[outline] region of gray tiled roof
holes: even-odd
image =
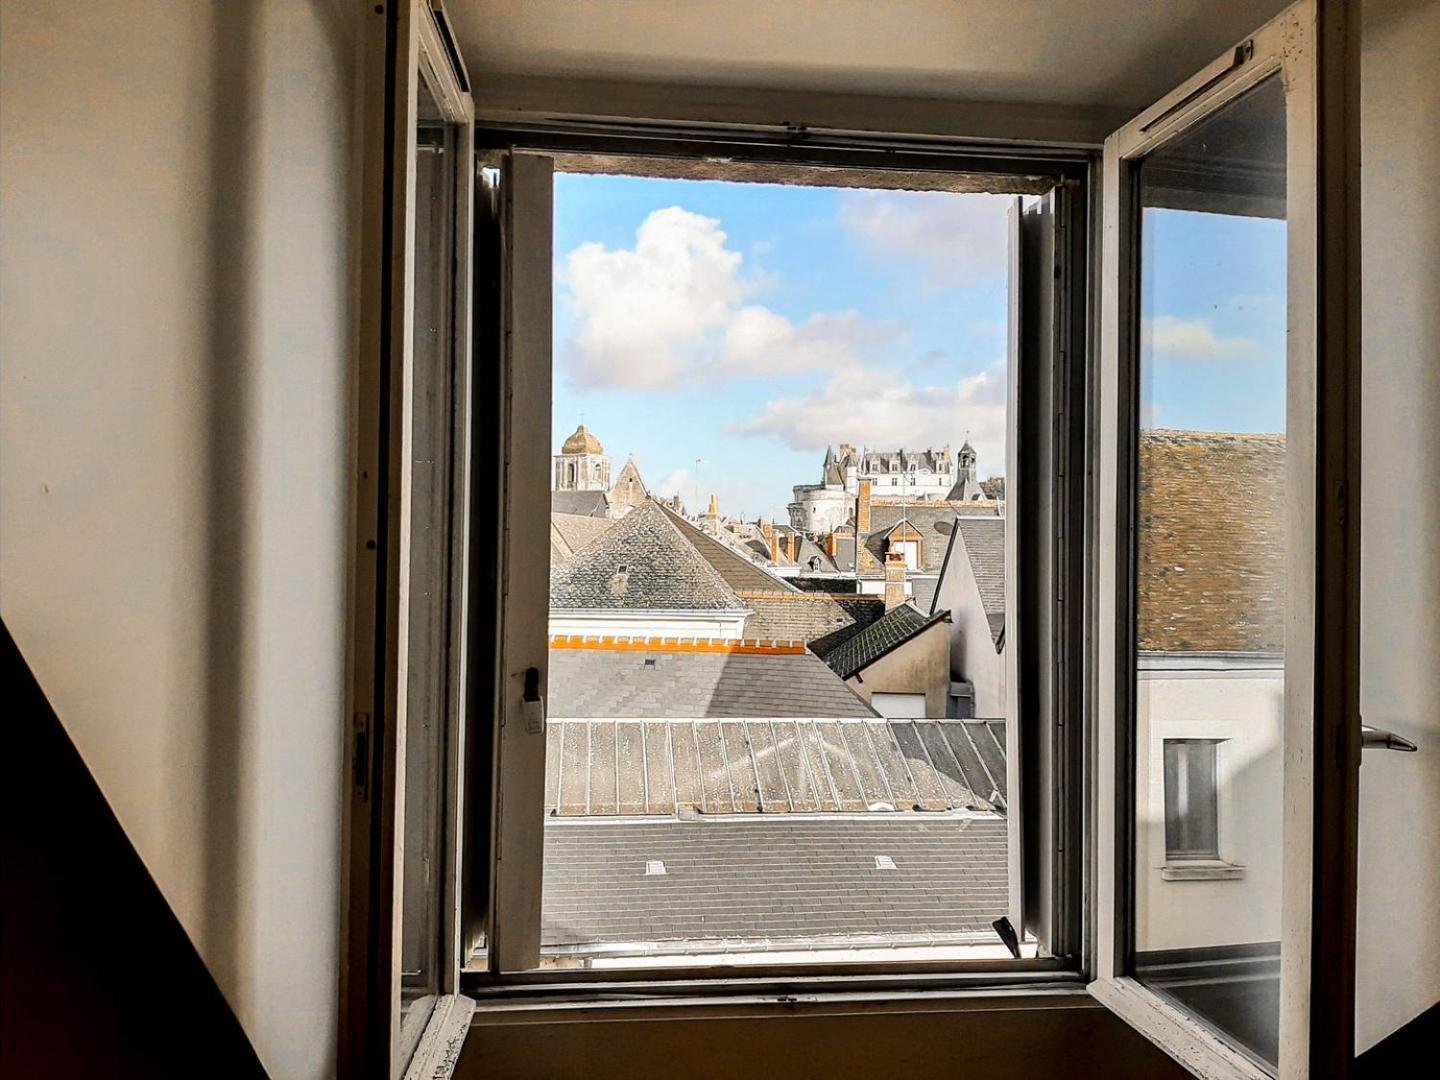
[[[955,523],[962,538],[979,591],[983,610],[987,616],[1005,615],[1005,518],[957,518]]]
[[[589,544],[611,527],[612,523],[609,518],[552,512],[552,561],[562,561]],[[557,546],[563,554],[559,560],[554,559]]]
[[[709,815],[742,813],[793,814],[977,811],[1004,809],[1006,786],[1003,720],[885,720],[872,715],[867,718],[758,718],[715,720],[552,719],[547,728],[546,806],[549,816],[669,816],[689,810]]]
[[[734,591],[792,593],[796,591],[793,587],[756,564],[726,543],[708,534],[666,507],[665,513],[681,533],[720,574]]]
[[[599,490],[586,491],[551,491],[551,512],[587,516],[607,516],[609,504],[606,492]]]
[[[679,717],[818,716],[866,717],[875,715],[868,705],[815,656],[809,653],[765,654],[588,648],[554,648],[550,650],[548,713],[553,717]]]
[[[557,610],[746,610],[718,572],[675,527],[668,513],[652,500],[647,500],[558,567],[551,568],[550,607]]]
[[[951,618],[948,611],[926,616],[908,602],[897,606],[866,628],[827,650],[822,658],[829,667],[842,678],[847,679],[934,624]]]
[[[914,576],[909,579],[914,604],[918,610],[927,615],[933,613],[934,597],[938,587],[939,578],[928,576]]]
[[[745,592],[741,597],[754,613],[746,622],[744,632],[746,638],[779,641],[798,641],[815,647],[817,652],[824,652],[860,629],[871,624],[884,614],[883,598],[855,595],[829,595],[797,592],[780,597]]]
[[[991,931],[991,923],[1007,911],[1007,834],[1004,820],[987,818],[915,819],[888,818],[876,820],[815,819],[618,823],[594,821],[549,823],[545,829],[541,944],[556,952],[608,946],[621,952],[625,943],[673,943],[676,950],[705,942],[775,947],[868,942],[926,944],[954,943]],[[647,861],[663,861],[665,874],[646,876]],[[876,855],[888,855],[896,869],[877,870]]]
[[[932,504],[921,504],[874,506],[871,513],[871,530],[864,540],[864,545],[870,552],[877,566],[883,567],[885,556],[885,534],[894,528],[902,519],[907,520],[921,536],[921,560],[920,573],[937,574],[942,566],[957,515],[956,507],[938,501]],[[882,571],[875,571],[877,577]]]

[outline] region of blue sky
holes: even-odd
[[[1148,208],[1143,219],[1142,286],[1142,341],[1151,343],[1142,355],[1143,426],[1219,431],[1283,432],[1285,416],[1285,350],[1286,234],[1284,221]]]
[[[1006,197],[818,188],[561,174],[555,185],[555,444],[583,418],[619,466],[633,452],[651,490],[680,493],[691,507],[717,494],[725,513],[783,517],[792,484],[815,481],[826,444],[843,440],[880,447],[976,444],[983,476],[1003,470],[1006,322]],[[1254,236],[1227,234],[1228,220],[1154,210],[1155,271],[1146,277],[1158,360],[1152,365],[1155,420],[1166,425],[1267,430],[1266,394],[1253,392],[1271,342],[1251,339],[1272,293],[1283,297],[1283,279],[1253,259]],[[1203,261],[1178,253],[1206,250]]]

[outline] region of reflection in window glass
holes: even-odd
[[[1217,741],[1197,739],[1164,739],[1164,773],[1166,854],[1167,862],[1186,859],[1219,860],[1218,840]]]
[[[1168,993],[1259,1058],[1274,1063],[1277,1047],[1282,835],[1282,720],[1284,694],[1286,401],[1285,95],[1274,77],[1145,159],[1140,167],[1141,244],[1140,417],[1138,464],[1135,901],[1135,967],[1139,978]]]

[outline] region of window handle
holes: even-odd
[[[1367,725],[1361,724],[1361,750],[1378,749],[1409,753],[1418,751],[1417,744],[1392,732]]]

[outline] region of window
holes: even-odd
[[[1165,739],[1164,743],[1165,845],[1167,861],[1203,859],[1218,860],[1218,741],[1198,739]]]
[[[787,164],[757,180],[710,159],[660,165],[643,155],[542,148],[498,155],[502,239],[512,287],[500,320],[507,376],[536,376],[507,399],[527,423],[511,426],[504,541],[509,585],[504,649],[522,649],[504,671],[530,671],[535,725],[514,681],[505,688],[495,779],[499,847],[484,934],[471,935],[470,973],[477,986],[642,975],[713,979],[724,967],[825,978],[904,963],[952,974],[1005,959],[1059,969],[1076,963],[1081,865],[1039,854],[1062,837],[1073,852],[1079,815],[1048,799],[1023,808],[1006,797],[1026,769],[1035,781],[1079,762],[1080,741],[1058,744],[1043,717],[1061,707],[1018,685],[1006,641],[1079,648],[1068,627],[1023,629],[1019,595],[1040,596],[1041,585],[1011,587],[1019,557],[1008,541],[1012,503],[915,488],[906,445],[922,442],[937,459],[969,435],[978,474],[998,483],[1020,459],[1029,478],[1002,486],[1029,495],[1037,565],[1052,565],[1037,508],[1079,496],[1058,488],[1052,456],[1077,449],[1030,433],[1053,432],[1045,401],[1016,421],[1004,388],[1023,362],[1068,395],[1084,384],[1079,368],[1054,375],[1055,345],[1084,323],[1055,319],[1029,340],[1005,339],[1013,288],[1031,291],[1032,310],[1053,310],[1055,290],[1084,287],[1071,268],[1083,243],[1013,253],[1034,272],[1014,281],[1004,255],[1020,242],[1020,199],[994,189],[1026,189],[1032,241],[1083,207],[1082,187],[1035,175],[961,178],[937,168],[933,180],[857,188],[846,170]],[[948,218],[990,236],[964,277],[931,281],[923,254],[874,252],[876,212]],[[600,469],[624,452],[623,483],[579,502],[541,482],[558,447],[585,438]],[[881,881],[827,836],[895,851],[896,872]],[[889,476],[888,495],[847,477],[858,459]],[[897,527],[938,538],[901,543],[899,565],[885,568],[888,538]],[[928,372],[906,360],[921,341],[950,342],[953,353],[930,355]],[[974,683],[967,718],[950,716],[955,681]],[[854,295],[908,295],[903,306],[855,307]],[[667,868],[637,884],[636,865],[650,860]],[[825,873],[796,876],[798,849]],[[943,571],[953,574],[945,605],[932,605]],[[1021,887],[1025,844],[1040,863]],[[978,523],[967,550],[953,521]],[[1027,739],[1054,752],[1026,764]],[[777,530],[782,515],[818,531]],[[767,280],[765,296],[751,295],[748,274]],[[980,325],[997,340],[972,349]],[[908,319],[910,342],[889,328]]]
[[[1099,433],[1101,514],[1096,666],[1100,707],[1100,889],[1114,888],[1116,901],[1101,925],[1095,994],[1139,1025],[1170,1025],[1166,1046],[1205,1058],[1204,1070],[1251,1076],[1304,1074],[1309,1063],[1353,1057],[1353,987],[1345,973],[1354,949],[1353,912],[1345,908],[1354,849],[1342,825],[1354,807],[1358,700],[1348,674],[1358,670],[1358,646],[1345,627],[1356,600],[1354,469],[1359,442],[1347,426],[1354,361],[1345,329],[1356,270],[1344,192],[1354,192],[1356,151],[1342,98],[1345,27],[1335,10],[1303,0],[1112,135],[1107,142]]]
[[[1282,864],[1332,865],[1316,819],[1276,811],[1321,800],[1303,754],[1275,780],[1278,757],[1303,739],[1319,765],[1344,732],[1316,688],[1352,658],[1314,616],[1314,594],[1348,569],[1311,502],[1346,447],[1316,399],[1322,347],[1311,323],[1336,286],[1315,276],[1313,113],[1313,5],[1304,2],[1114,136],[1107,145],[1102,370],[1089,369],[1089,155],[1027,147],[1005,152],[959,143],[725,129],[627,130],[565,122],[472,129],[464,76],[428,1],[385,9],[388,108],[385,190],[363,311],[391,330],[360,377],[353,776],[347,979],[370,979],[346,1026],[364,1053],[398,1071],[459,990],[636,982],[731,979],[743,965],[748,987],[960,985],[1039,976],[1074,983],[1095,973],[1094,993],[1119,1010],[1158,1008],[1185,1032],[1223,1031],[1234,1071],[1280,1059],[1279,940],[1310,916],[1335,941],[1324,893],[1274,895]],[[887,251],[866,202],[1004,196],[1003,242],[1007,271],[963,299],[995,307],[958,334],[929,286],[888,293],[911,328],[903,346],[855,312],[776,301],[770,238],[729,224],[779,192],[787,199],[858,194],[850,221],[867,263],[800,250],[800,263],[848,271],[852,296],[868,292],[860,271],[929,252]],[[981,903],[863,936],[840,901],[889,900],[955,855],[957,834],[1004,852]],[[612,489],[607,452],[590,435],[583,466],[553,464],[586,391],[603,398],[622,440],[771,439],[739,466],[711,446],[641,445]],[[1139,867],[1219,859],[1223,802],[1227,853],[1248,846],[1244,882],[1187,892],[1257,890],[1189,918]],[[840,872],[866,884],[800,900],[816,878],[792,858],[801,827],[834,828],[852,844]],[[959,491],[916,491],[900,466],[902,447],[962,445]],[[1006,326],[1000,370],[917,374],[957,358],[922,347]],[[622,179],[626,190],[589,236],[566,233],[565,192]],[[883,567],[886,529],[931,509],[936,540]],[[553,872],[594,860],[614,840],[613,880]],[[1248,277],[1262,289],[1218,303],[1205,289]],[[742,916],[779,908],[796,919],[758,934]],[[1193,967],[1236,945],[1221,980]],[[574,327],[616,296],[623,302],[586,335]],[[821,533],[773,532],[783,509]],[[706,261],[697,290],[670,257]],[[716,912],[685,909],[686,890],[721,902]],[[705,207],[683,205],[699,185],[716,185]],[[907,405],[901,421],[874,425],[892,401]],[[666,187],[664,202],[632,198],[646,184]]]

